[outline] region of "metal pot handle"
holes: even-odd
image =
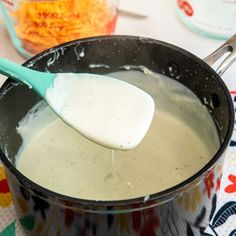
[[[202,59],[211,66],[223,56],[227,53],[229,54],[226,57],[220,64],[216,70],[216,72],[220,75],[222,75],[231,64],[235,61],[236,61],[236,34],[233,36],[228,40],[221,46],[216,50],[208,56],[206,58]]]

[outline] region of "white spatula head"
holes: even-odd
[[[89,139],[97,143],[110,148],[126,150],[133,148],[140,143],[150,126],[154,114],[155,106],[154,101],[151,96],[142,90],[130,84],[120,80],[104,76],[88,74],[58,74],[55,79],[52,87],[48,89],[45,98],[50,105],[67,123]]]

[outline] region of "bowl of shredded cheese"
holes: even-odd
[[[9,34],[14,45],[21,54],[26,57],[29,57],[42,51],[59,44],[81,38],[100,35],[107,35],[113,33],[116,25],[118,0],[11,0],[5,1],[3,0],[0,4],[0,6]]]

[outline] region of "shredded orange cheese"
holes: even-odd
[[[113,32],[114,30],[116,19],[116,14],[115,9],[111,9],[105,0],[37,0],[33,1],[23,0],[19,2],[19,6],[16,10],[12,12],[12,16],[15,17],[15,30],[18,36],[21,40],[24,48],[28,51],[34,54],[53,46],[61,43],[80,38],[99,35],[109,34]]]

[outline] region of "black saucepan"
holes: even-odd
[[[220,141],[220,148],[207,165],[200,170],[193,176],[183,182],[164,191],[151,195],[148,199],[142,197],[130,200],[112,201],[97,201],[83,200],[61,195],[46,189],[32,182],[18,171],[15,167],[15,156],[20,146],[22,141],[16,130],[18,123],[26,114],[29,109],[41,99],[26,86],[8,79],[1,88],[0,109],[1,114],[0,119],[0,156],[6,171],[18,218],[27,235],[71,236],[75,235],[88,236],[126,236],[131,235],[138,236],[199,235],[208,224],[214,208],[212,204],[217,198],[217,188],[212,186],[216,186],[222,175],[219,167],[223,162],[227,147],[230,141],[233,129],[234,119],[233,107],[230,95],[224,83],[218,74],[204,61],[184,50],[175,46],[153,39],[128,36],[103,36],[78,40],[60,45],[38,54],[23,64],[26,66],[40,71],[61,72],[86,72],[102,74],[123,70],[125,65],[144,66],[155,72],[165,75],[183,84],[193,91],[206,107],[217,125]],[[232,47],[235,37],[206,59],[209,63],[214,61]],[[220,73],[227,68],[226,63],[224,63]],[[227,65],[231,63],[231,59],[226,59]],[[91,66],[91,64],[99,64],[100,66]]]

